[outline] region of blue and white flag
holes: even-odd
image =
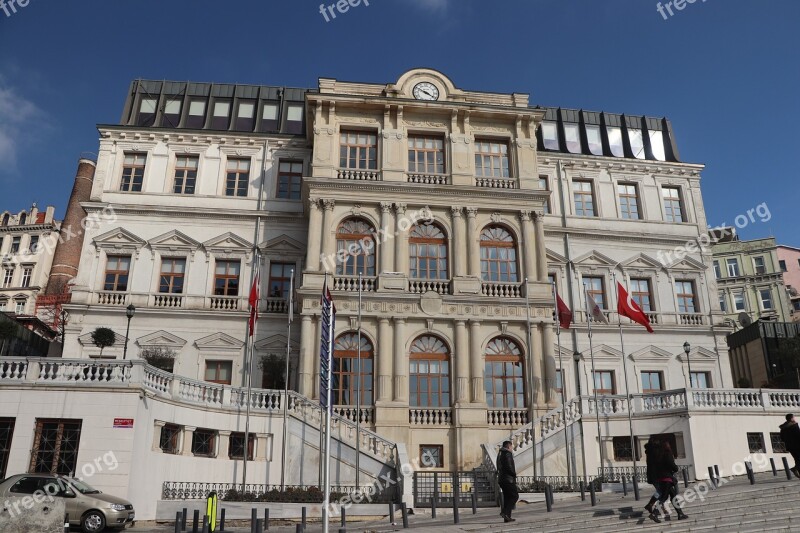
[[[335,326],[335,318],[336,310],[332,300],[332,297],[327,285],[327,277],[322,291],[321,304],[322,309],[321,316],[322,326],[320,356],[320,404],[322,408],[331,411],[331,374],[333,350],[333,334]]]

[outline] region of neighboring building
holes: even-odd
[[[730,353],[731,365],[735,386],[740,387],[800,388],[800,371],[791,360],[786,360],[784,346],[787,340],[800,337],[800,324],[789,322],[777,322],[760,320],[726,337]]]
[[[791,320],[788,297],[779,262],[775,238],[765,238],[746,241],[740,241],[733,228],[725,228],[724,237],[712,245],[713,267],[719,289],[718,294],[719,304],[728,322],[736,327],[745,326],[757,320],[773,320],[784,322]],[[743,324],[740,319],[745,314],[750,318]]]
[[[777,245],[777,253],[779,266],[788,295],[790,308],[791,320],[796,322],[800,322],[800,248],[793,247],[782,245]]]
[[[7,211],[0,214],[0,311],[24,317],[33,317],[35,313],[35,303],[37,296],[43,292],[47,284],[54,253],[57,246],[60,222],[54,219],[55,207],[49,206],[42,212],[34,204],[29,210],[12,213]]]

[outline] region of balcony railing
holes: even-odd
[[[445,185],[449,183],[449,179],[447,175],[443,174],[430,174],[408,173],[407,176],[409,183],[436,185]]]
[[[409,411],[409,423],[413,426],[431,426],[452,425],[452,408],[411,408]]]
[[[334,406],[333,411],[335,414],[354,423],[356,423],[357,413],[360,413],[359,424],[374,424],[375,420],[374,407],[363,407],[359,410],[352,406]]]
[[[509,178],[493,178],[475,177],[475,183],[477,187],[495,188],[504,189],[517,189],[517,183],[515,179]]]
[[[359,292],[359,278],[351,276],[336,276],[333,281],[333,290],[347,292]],[[361,292],[372,292],[376,290],[376,277],[365,277],[361,276]]]
[[[286,299],[282,297],[271,297],[265,298],[262,302],[262,308],[265,313],[286,313],[288,310],[288,303]]]
[[[380,172],[376,170],[360,169],[338,169],[337,174],[338,179],[358,180],[365,181],[380,181],[382,178]]]
[[[409,280],[409,292],[416,294],[423,294],[427,292],[435,292],[442,295],[447,295],[451,294],[451,285],[449,280]]]
[[[483,282],[481,287],[483,296],[505,298],[518,298],[522,296],[522,283],[509,283],[487,282]]]
[[[128,302],[128,293],[124,292],[110,291],[98,291],[96,294],[96,303],[99,305],[126,306]]]
[[[241,298],[238,296],[211,296],[208,300],[208,307],[213,310],[237,311],[240,310],[240,306]]]
[[[529,413],[527,409],[489,409],[487,412],[487,423],[492,427],[509,427],[507,426],[516,427],[529,423]]]
[[[184,296],[179,294],[154,294],[152,297],[151,306],[161,308],[180,308],[184,307]]]
[[[655,326],[666,325],[705,326],[709,325],[709,316],[698,313],[682,313],[660,312],[645,312],[651,324]],[[602,310],[610,324],[614,325],[618,324],[619,316],[616,310]],[[576,324],[586,323],[586,312],[581,309],[573,311],[573,319]],[[635,323],[624,317],[622,319],[622,325],[634,324]]]

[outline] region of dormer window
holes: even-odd
[[[618,157],[624,157],[624,151],[622,137],[622,131],[620,127],[611,127],[610,125],[607,129],[607,134],[609,143],[609,147],[611,152],[613,156]]]
[[[564,124],[565,139],[567,150],[571,153],[580,154],[582,151],[580,137],[580,129],[578,124],[568,123]]]
[[[194,99],[190,101],[188,114],[185,125],[187,128],[200,129],[204,127],[205,117],[206,101],[203,99]]]
[[[176,128],[179,126],[181,113],[182,100],[177,98],[167,99],[164,108],[161,126],[166,127]]]
[[[227,130],[229,125],[230,105],[229,101],[218,100],[214,103],[213,114],[211,124],[211,128],[217,130]]]
[[[286,120],[286,133],[300,134],[303,130],[303,105],[292,104],[288,106]]]
[[[628,128],[628,135],[631,151],[634,157],[638,159],[645,159],[646,157],[644,149],[643,137],[643,133],[641,129],[636,129]]]
[[[278,128],[278,105],[274,103],[265,103],[262,110],[261,122],[260,127],[260,131],[276,131]]]
[[[559,144],[557,128],[557,124],[554,122],[542,122],[542,132],[544,143],[544,148],[548,150],[559,150]]]
[[[600,127],[596,125],[586,125],[586,132],[589,151],[594,155],[603,156],[603,150]]]
[[[251,131],[254,129],[255,119],[255,101],[239,101],[235,125],[235,129],[238,131]]]
[[[661,161],[666,161],[664,142],[663,137],[663,132],[655,130],[657,131],[649,131],[649,137],[652,153],[656,160]]]
[[[137,126],[153,126],[155,122],[156,111],[157,107],[157,99],[153,98],[142,98],[140,102],[139,112],[137,122]]]

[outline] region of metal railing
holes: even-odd
[[[242,485],[238,483],[217,483],[164,481],[162,487],[162,500],[205,500],[211,492],[216,492],[220,500],[250,502],[322,503],[323,499],[323,494],[320,488],[314,485],[286,485],[283,491],[279,485],[255,484],[247,484],[242,492]],[[358,488],[353,485],[332,485],[330,493],[332,503],[346,496],[351,497],[360,493],[365,502],[371,501],[375,503],[387,503],[395,497],[394,485],[382,490],[377,489],[381,485],[377,483],[364,487]]]
[[[629,480],[633,480],[634,471],[634,467],[600,467],[598,470],[598,478],[605,483],[621,483],[623,478]],[[635,471],[637,482],[647,484],[647,466],[637,466]],[[693,465],[678,465],[678,472],[674,475],[681,477],[684,470],[690,471]]]
[[[567,493],[580,492],[582,483],[584,490],[589,490],[589,485],[594,484],[597,491],[601,491],[601,477],[596,477],[587,479],[579,476],[517,476],[517,486],[520,493],[537,493],[544,492],[546,487],[550,487],[553,492]]]

